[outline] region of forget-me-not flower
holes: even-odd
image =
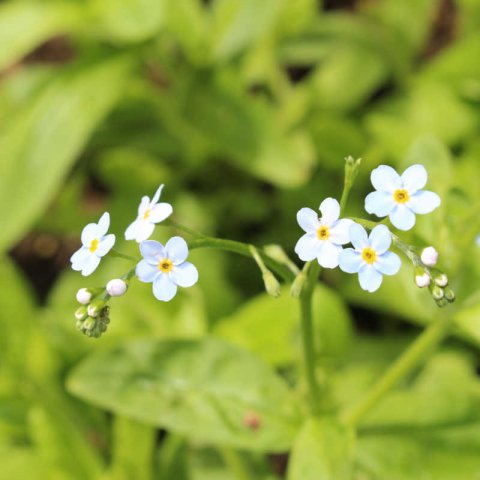
[[[115,242],[115,234],[107,234],[110,223],[110,217],[107,211],[101,217],[98,223],[91,223],[85,226],[82,232],[81,237],[82,247],[71,256],[70,260],[72,264],[72,270],[81,271],[82,275],[87,276],[91,274],[98,266],[102,257],[106,255],[111,249]]]
[[[177,286],[185,287],[189,287],[195,284],[198,279],[198,272],[195,266],[186,260],[188,256],[188,245],[182,237],[173,237],[163,246],[160,242],[152,240],[144,241],[140,243],[140,251],[144,259],[139,262],[136,267],[136,274],[140,281],[147,283],[153,282],[153,294],[158,300],[165,301],[171,300],[176,294],[177,290]]]
[[[371,292],[376,291],[380,286],[383,279],[383,275],[394,275],[399,271],[401,264],[399,256],[392,252],[388,251],[391,245],[392,239],[389,229],[384,225],[379,225],[372,229],[370,236],[367,236],[367,231],[360,225],[355,223],[349,228],[350,239],[354,248],[347,248],[340,253],[339,260],[339,265],[342,270],[348,273],[358,273],[359,282],[362,289]]]
[[[441,201],[438,195],[430,191],[421,190],[427,184],[428,175],[423,165],[413,165],[407,168],[401,176],[391,166],[381,165],[371,172],[371,181],[376,191],[369,194],[365,200],[365,208],[368,213],[381,217],[389,216],[390,220],[395,227],[405,231],[411,229],[415,224],[415,214],[423,214],[430,213],[440,205]]]
[[[138,210],[138,215],[136,220],[129,225],[125,232],[125,236],[126,240],[134,240],[140,243],[141,242],[149,238],[153,232],[156,224],[166,219],[172,214],[173,210],[172,206],[168,203],[158,203],[164,185],[163,184],[157,189],[151,201],[148,196],[142,197]]]

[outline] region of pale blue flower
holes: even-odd
[[[139,262],[136,267],[136,274],[140,281],[147,283],[153,282],[153,294],[157,299],[165,302],[171,300],[176,294],[177,290],[177,286],[185,287],[189,287],[195,284],[198,279],[198,272],[195,266],[186,260],[188,256],[188,245],[182,237],[173,237],[163,246],[160,242],[152,240],[144,241],[140,243],[140,251],[144,259]]]
[[[401,264],[399,256],[392,252],[388,251],[391,245],[392,240],[390,230],[384,225],[379,225],[374,228],[368,237],[366,230],[361,225],[354,223],[349,230],[350,239],[354,248],[347,248],[340,253],[339,260],[339,265],[342,270],[348,273],[358,273],[359,282],[362,289],[371,292],[376,291],[380,286],[383,279],[383,275],[394,275],[399,271]]]
[[[110,217],[108,212],[104,212],[98,223],[89,223],[83,230],[81,236],[82,247],[71,256],[70,260],[72,264],[72,270],[81,271],[82,275],[87,276],[91,274],[98,266],[102,257],[106,255],[111,249],[115,242],[115,234],[107,234],[110,223]]]
[[[320,219],[315,211],[309,208],[303,208],[297,212],[297,220],[299,225],[306,233],[298,241],[295,247],[295,251],[301,260],[306,261],[310,261],[316,258],[319,264],[325,268],[336,268],[338,265],[338,259],[339,255],[342,250],[342,245],[349,243],[349,228],[353,222],[348,219],[339,219],[340,213],[340,206],[337,200],[330,198],[326,198],[321,204],[319,208],[322,215]]]
[[[149,238],[153,232],[156,224],[166,219],[172,214],[173,210],[172,206],[168,203],[158,203],[164,185],[162,184],[157,190],[151,201],[148,196],[142,197],[138,210],[138,215],[136,220],[129,225],[125,232],[125,239],[140,242]]]
[[[437,194],[422,189],[427,183],[428,175],[423,165],[413,165],[407,168],[401,176],[390,166],[381,165],[371,172],[371,181],[376,191],[369,194],[365,200],[365,208],[368,213],[381,217],[389,216],[390,220],[395,227],[405,231],[411,229],[415,224],[415,214],[426,214],[431,212],[439,206],[441,202],[440,198]]]

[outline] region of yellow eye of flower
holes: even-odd
[[[393,193],[394,200],[398,203],[402,204],[408,202],[410,198],[408,191],[404,189],[398,189]]]
[[[362,254],[362,258],[366,263],[370,265],[376,262],[377,256],[376,251],[369,247],[367,247],[363,249]]]
[[[317,236],[319,240],[327,240],[330,236],[330,232],[328,227],[326,226],[321,226],[317,231]]]
[[[143,216],[143,220],[145,220],[149,218],[151,211],[151,210],[149,207],[145,212]]]
[[[99,242],[100,241],[96,238],[92,240],[89,247],[89,251],[92,253],[94,253],[98,248]]]
[[[166,273],[170,272],[173,268],[173,263],[170,259],[166,258],[165,258],[161,260],[158,265],[158,269],[164,273]]]

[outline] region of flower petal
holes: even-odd
[[[143,216],[150,206],[150,200],[148,196],[143,196],[139,205],[138,210],[138,219],[143,219]]]
[[[158,223],[166,219],[172,214],[173,210],[172,206],[168,203],[159,203],[152,207],[149,217],[149,221],[153,223]]]
[[[365,229],[360,225],[354,222],[350,227],[349,231],[350,241],[354,247],[358,250],[362,250],[369,245],[367,233]]]
[[[116,238],[114,234],[108,234],[101,239],[97,249],[95,253],[98,257],[102,257],[108,253],[112,248],[115,243]]]
[[[70,260],[72,264],[72,269],[78,271],[82,269],[84,263],[91,253],[87,247],[82,246],[79,250],[78,250],[71,256]]]
[[[346,244],[350,242],[350,237],[349,230],[351,226],[354,222],[349,219],[340,219],[331,226],[330,231],[330,235],[329,240],[333,243],[337,245],[342,245]]]
[[[418,191],[411,196],[408,206],[416,213],[419,214],[426,214],[431,212],[441,205],[441,201],[440,197],[436,193],[429,191]]]
[[[358,275],[359,281],[361,288],[369,292],[373,292],[377,290],[380,286],[382,282],[383,278],[382,274],[378,271],[371,265],[364,265],[360,270]]]
[[[411,194],[425,187],[428,179],[428,175],[426,170],[423,165],[416,164],[409,167],[405,170],[401,177],[403,183],[403,187]]]
[[[176,295],[177,289],[177,285],[170,279],[168,274],[162,273],[156,277],[153,283],[153,291],[154,295],[158,300],[166,302],[170,300]]]
[[[155,224],[152,223],[147,220],[138,220],[135,229],[135,238],[134,236],[135,241],[139,243],[148,239],[152,234],[155,228]]]
[[[100,262],[100,258],[95,255],[96,254],[90,254],[83,264],[83,267],[81,273],[83,276],[87,276],[91,274],[98,266]]]
[[[397,254],[388,251],[383,254],[378,256],[376,261],[374,265],[377,270],[383,274],[388,275],[395,275],[399,270],[401,266],[401,262],[400,258]]]
[[[98,225],[98,231],[99,237],[103,237],[107,232],[109,228],[110,224],[110,216],[108,212],[105,212],[101,217],[99,220]]]
[[[357,273],[362,266],[364,262],[360,253],[351,248],[347,248],[342,251],[339,256],[339,265],[341,270],[347,273]]]
[[[136,234],[140,220],[137,219],[131,223],[127,228],[124,235],[126,240],[134,240],[136,236]]]
[[[333,198],[327,198],[321,203],[319,208],[321,213],[321,223],[329,226],[333,223],[339,219],[340,213],[340,206],[337,200]]]
[[[369,236],[369,242],[371,247],[380,255],[387,251],[391,247],[392,239],[390,231],[386,225],[379,225],[373,228]]]
[[[317,258],[318,262],[323,268],[327,268],[332,269],[337,267],[339,263],[339,256],[343,249],[340,245],[335,245],[329,241],[320,242],[320,250]]]
[[[365,209],[369,214],[373,214],[379,217],[384,217],[388,215],[394,209],[395,205],[394,199],[392,194],[382,191],[376,191],[367,195],[365,199]]]
[[[153,282],[156,276],[160,274],[157,266],[153,265],[144,259],[139,262],[136,266],[135,273],[139,280],[146,283]]]
[[[190,287],[195,284],[198,280],[198,271],[196,267],[192,263],[188,262],[183,262],[183,263],[174,267],[170,273],[170,277],[173,282],[182,287]]]
[[[407,231],[411,229],[415,224],[415,215],[412,210],[405,205],[396,205],[395,209],[391,212],[389,216],[390,220],[395,227],[401,230]]]
[[[307,233],[300,238],[297,243],[295,247],[295,251],[299,257],[303,261],[310,261],[316,258],[320,249],[320,242],[317,237],[316,233]]]
[[[160,242],[153,240],[148,240],[146,241],[142,241],[139,246],[141,255],[151,264],[157,266],[159,262],[162,258],[169,257],[164,247]]]
[[[319,223],[318,215],[313,209],[309,208],[301,208],[297,213],[297,221],[299,225],[305,232],[310,233],[314,232],[318,229]]]
[[[397,172],[391,167],[386,165],[381,165],[372,171],[371,176],[371,182],[375,189],[380,191],[392,193],[395,189],[400,188],[402,184],[401,179]]]
[[[159,187],[152,198],[151,205],[156,204],[160,198],[160,196],[164,186],[164,184],[163,184],[159,186]]]
[[[184,262],[188,256],[188,246],[185,240],[179,236],[175,236],[168,241],[165,246],[165,250],[167,254],[167,257],[171,259],[174,265],[178,265]]]
[[[91,242],[96,238],[100,238],[104,234],[101,234],[98,224],[94,223],[88,223],[83,229],[81,235],[81,241],[84,247],[89,247]]]

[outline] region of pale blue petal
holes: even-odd
[[[159,187],[155,193],[153,197],[151,202],[152,204],[156,204],[160,198],[160,196],[164,186],[164,184],[163,184],[159,186]]]
[[[309,208],[301,208],[297,213],[297,221],[299,225],[305,232],[309,233],[316,232],[319,226],[319,222],[318,215],[313,209]]]
[[[388,215],[394,209],[395,205],[394,199],[392,194],[386,192],[380,191],[376,191],[367,195],[365,199],[365,209],[369,214],[373,214],[379,217],[384,217]]]
[[[136,266],[135,273],[139,280],[146,283],[153,282],[156,276],[160,274],[157,266],[153,265],[144,259],[139,262]]]
[[[155,224],[154,224],[147,220],[140,220],[137,224],[137,226],[135,240],[138,244],[139,243],[148,239],[152,234],[155,228]]]
[[[102,257],[108,253],[112,248],[115,243],[115,238],[116,238],[114,234],[108,234],[100,240],[98,247],[95,253],[97,256]]]
[[[377,270],[383,274],[388,275],[395,275],[399,270],[401,266],[401,262],[400,257],[396,254],[392,252],[386,252],[383,254],[378,256],[376,261],[374,265]]]
[[[72,264],[72,269],[78,271],[82,269],[84,263],[91,253],[88,248],[89,247],[83,247],[83,246],[78,250],[71,256],[70,260]]]
[[[188,246],[185,240],[179,236],[175,236],[168,241],[165,246],[165,250],[167,254],[167,257],[171,259],[174,265],[178,265],[184,262],[188,256]]]
[[[336,222],[330,227],[330,235],[329,240],[333,243],[337,245],[342,245],[350,243],[350,235],[349,231],[351,226],[354,222],[349,219],[341,219]]]
[[[386,165],[381,165],[373,170],[371,174],[371,182],[375,189],[380,191],[392,193],[396,189],[401,188],[402,184],[401,179],[397,172],[391,167]]]
[[[108,212],[105,212],[101,217],[98,223],[98,236],[100,237],[104,236],[107,232],[109,228],[110,224],[110,216]]]
[[[369,238],[369,242],[371,247],[380,255],[387,251],[391,247],[392,239],[390,231],[387,226],[383,225],[378,225],[372,229]]]
[[[339,255],[339,265],[341,270],[347,273],[357,273],[360,269],[364,262],[360,253],[351,248],[347,248],[342,251]]]
[[[154,295],[158,300],[167,302],[171,300],[176,294],[177,290],[177,285],[170,279],[168,274],[162,273],[156,277],[153,283],[153,291]]]
[[[316,233],[307,233],[300,238],[297,243],[295,247],[295,251],[299,257],[303,261],[310,261],[316,258],[320,249],[320,242],[317,237]]]
[[[382,274],[378,271],[371,265],[364,265],[360,270],[358,276],[360,285],[362,289],[371,292],[377,291],[382,282],[383,278]]]
[[[141,255],[144,257],[147,262],[153,265],[157,266],[160,260],[164,258],[168,257],[167,253],[164,247],[160,242],[153,240],[147,240],[142,242],[141,242],[139,246]]]
[[[397,205],[390,215],[389,218],[393,225],[397,228],[404,231],[410,230],[415,224],[415,215],[411,209],[405,205]]]
[[[329,226],[339,219],[340,213],[340,206],[337,200],[333,198],[327,198],[320,204],[319,208],[321,213],[321,223]]]
[[[95,255],[96,254],[91,254],[85,261],[81,273],[83,276],[87,276],[91,274],[98,266],[100,262],[100,258]]]
[[[418,191],[411,196],[408,206],[417,214],[426,214],[431,212],[440,206],[441,202],[440,197],[436,193],[429,191]]]
[[[167,218],[172,214],[173,210],[172,206],[167,203],[161,203],[152,207],[149,217],[150,222],[157,223],[161,222]]]
[[[95,223],[90,223],[86,225],[82,231],[81,237],[81,241],[82,243],[85,247],[89,247],[91,242],[96,238],[100,238],[104,234],[101,234],[100,230],[97,224]]]
[[[365,229],[360,225],[354,222],[350,227],[349,232],[350,240],[352,244],[356,249],[361,251],[364,248],[369,246],[368,237]]]
[[[335,245],[329,241],[320,242],[320,250],[317,258],[318,262],[323,268],[327,268],[332,269],[337,267],[339,260],[339,256],[342,251],[343,250],[341,246]]]
[[[425,187],[428,179],[428,175],[426,170],[424,166],[417,164],[409,167],[405,170],[401,177],[404,188],[408,191],[410,195],[419,190]]]
[[[170,274],[171,280],[179,286],[184,287],[190,287],[195,284],[198,280],[198,270],[194,265],[189,262],[185,262],[181,264],[174,267]]]

